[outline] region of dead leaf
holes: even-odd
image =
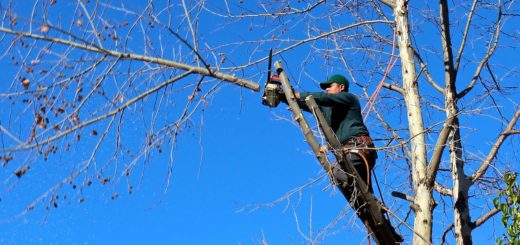
[[[30,84],[30,80],[26,78],[23,78],[21,82],[24,89],[26,90],[28,89]]]
[[[48,32],[49,30],[49,26],[45,25],[41,26],[41,27],[40,31],[44,33]]]
[[[2,167],[4,167],[14,158],[11,156],[3,156],[2,158],[4,162],[2,163]]]
[[[45,128],[45,123],[43,117],[41,115],[37,115],[35,118],[35,123],[42,128]]]
[[[77,24],[78,27],[81,27],[83,23],[83,20],[82,19],[78,19]]]
[[[50,2],[51,6],[55,4],[57,1],[58,0],[51,0]]]
[[[3,161],[4,159],[5,163],[7,163],[13,159],[13,157],[11,156],[3,156]]]
[[[16,171],[15,174],[18,178],[21,178],[30,168],[30,166],[28,165],[26,166],[22,169]]]
[[[104,185],[109,182],[110,182],[110,178],[109,177],[105,177],[107,178],[103,179],[100,181],[102,185]]]
[[[117,192],[113,194],[111,198],[113,199],[111,200],[113,200],[119,197],[119,192],[118,194]]]

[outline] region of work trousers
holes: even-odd
[[[377,156],[374,146],[370,138],[365,138],[363,142],[359,141],[354,142],[350,141],[344,145],[344,150],[346,158],[354,167],[360,178],[367,186],[370,193],[373,193],[370,174],[373,167],[374,167]],[[355,181],[358,181],[354,175],[348,174],[344,166],[337,166],[333,171],[334,176],[344,196],[346,197],[350,204],[355,210],[359,218],[364,221],[368,219],[365,202],[358,198],[362,191],[355,186]]]

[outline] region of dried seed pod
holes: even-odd
[[[26,90],[28,89],[30,84],[30,80],[24,77],[24,79],[23,77],[21,83],[24,89]]]

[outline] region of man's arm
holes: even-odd
[[[324,92],[303,92],[297,94],[297,97],[295,93],[295,97],[300,100],[304,100],[307,96],[312,95],[316,101],[317,104],[323,106],[332,106],[340,104],[342,105],[351,106],[355,104],[356,100],[356,98],[352,95],[348,93],[329,94]]]

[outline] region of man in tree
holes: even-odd
[[[334,131],[344,150],[347,161],[350,161],[357,171],[362,180],[367,184],[371,193],[370,171],[374,167],[377,154],[367,128],[363,122],[359,100],[356,96],[348,92],[349,86],[349,82],[344,76],[336,74],[331,76],[327,81],[320,83],[320,87],[326,92],[295,92],[295,96],[303,110],[310,111],[304,101],[307,96],[312,95],[323,114],[327,122]],[[360,190],[354,189],[354,184],[355,178],[344,171],[345,165],[340,168],[334,168],[334,176],[344,188],[341,188],[364,223],[368,218],[364,203],[357,198]]]

